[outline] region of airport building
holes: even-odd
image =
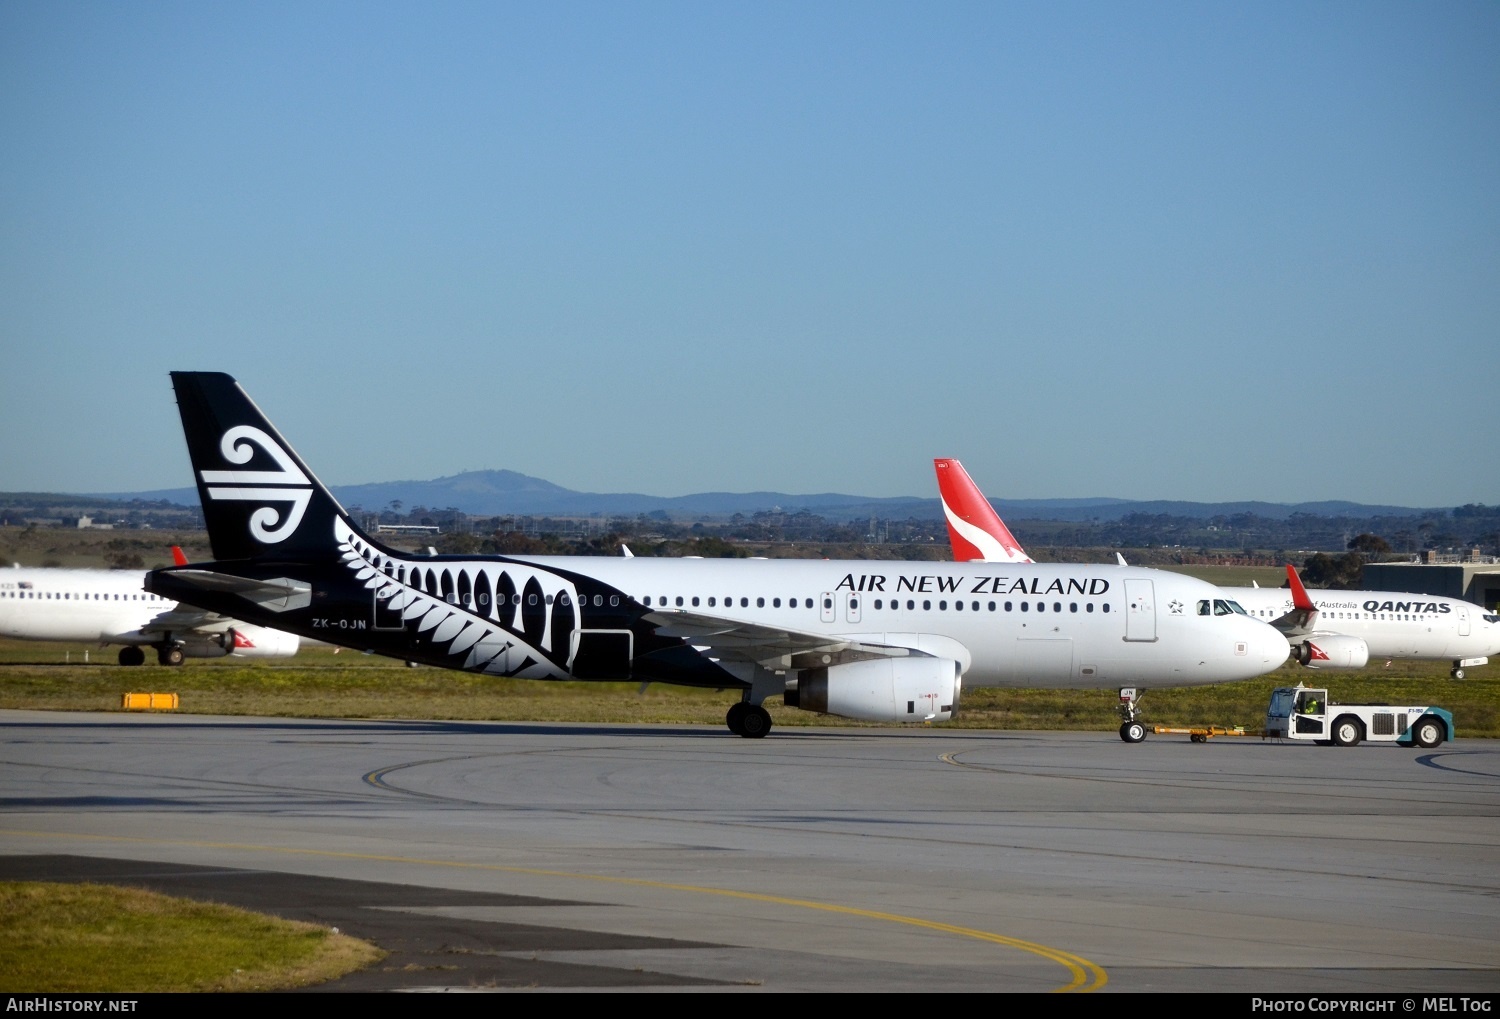
[[[1471,557],[1468,561],[1451,563],[1399,563],[1365,564],[1361,586],[1366,590],[1395,591],[1430,594],[1467,600],[1492,611],[1500,611],[1500,562],[1493,557]]]

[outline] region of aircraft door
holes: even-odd
[[[405,629],[402,611],[390,607],[391,598],[399,590],[394,585],[384,589],[376,588],[373,592],[373,609],[372,628],[376,630],[397,631]]]
[[[859,623],[861,618],[860,594],[856,592],[844,592],[845,606],[845,618],[848,623]]]
[[[1458,619],[1458,636],[1470,636],[1470,626],[1469,614],[1466,608],[1459,607],[1457,611]]]
[[[820,617],[822,622],[831,623],[836,620],[836,614],[835,599],[833,593],[825,592],[820,597]]]
[[[632,678],[633,634],[631,630],[589,630],[575,629],[571,635],[570,660],[570,673],[578,679],[625,680]]]
[[[1126,579],[1125,584],[1125,592],[1127,604],[1126,615],[1126,641],[1153,642],[1157,640],[1153,581],[1146,579]]]

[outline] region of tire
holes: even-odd
[[[1139,722],[1124,722],[1120,728],[1119,733],[1122,740],[1128,743],[1140,743],[1146,738],[1146,731],[1144,725]]]
[[[1358,745],[1363,738],[1362,728],[1358,719],[1353,716],[1345,715],[1335,720],[1332,726],[1331,733],[1333,742],[1336,746],[1349,747]]]
[[[1412,730],[1413,742],[1418,748],[1431,749],[1441,745],[1446,735],[1445,727],[1441,720],[1432,716],[1424,716],[1415,723]]]
[[[158,661],[160,665],[174,667],[182,665],[185,659],[184,651],[177,645],[165,648],[158,649]]]
[[[743,702],[736,702],[730,706],[726,714],[726,724],[730,731],[737,735],[744,735],[743,728],[743,722],[748,705]]]
[[[745,709],[740,724],[739,735],[748,738],[762,738],[771,730],[772,723],[769,713],[762,706],[744,705]]]
[[[144,652],[137,646],[130,645],[121,648],[118,654],[118,661],[121,666],[133,667],[143,665],[145,660]]]
[[[1459,680],[1463,680],[1465,677],[1465,669],[1455,667],[1450,674],[1452,679]]]

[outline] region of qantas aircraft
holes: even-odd
[[[1243,615],[1198,617],[1191,607],[1215,590],[1199,580],[1154,570],[1022,563],[999,565],[915,562],[413,555],[383,546],[361,531],[233,379],[225,374],[176,372],[172,379],[216,561],[149,572],[148,591],[307,637],[431,665],[518,678],[652,681],[740,691],[725,720],[733,733],[763,737],[772,723],[762,703],[773,694],[802,709],[877,721],[947,720],[958,705],[962,684],[1105,688],[1144,680],[1163,685],[1214,683],[1259,676],[1285,661],[1285,640],[1267,625]]]
[[[1288,588],[1220,588],[1220,601],[1198,603],[1194,610],[1201,613],[1241,611],[1269,623],[1286,636],[1293,658],[1313,669],[1363,669],[1371,658],[1441,660],[1452,661],[1452,677],[1461,680],[1467,667],[1487,664],[1489,656],[1500,654],[1500,616],[1467,601],[1432,595],[1370,591],[1319,591],[1311,598],[1291,565],[1287,566]],[[973,555],[985,560],[998,542],[1005,557],[1025,554],[977,486],[956,460],[939,459],[934,462],[956,560]],[[988,547],[975,540],[975,533],[993,536]],[[955,506],[963,527],[954,526],[955,510]]]
[[[295,654],[300,642],[298,636],[240,622],[147,592],[144,587],[145,571],[130,571],[17,567],[0,571],[0,636],[35,640],[98,642],[101,646],[120,644],[119,664],[133,667],[145,663],[144,646],[155,647],[160,665],[179,665],[188,657],[281,657]]]

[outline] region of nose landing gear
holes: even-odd
[[[1120,688],[1118,710],[1123,720],[1119,730],[1120,739],[1128,743],[1139,743],[1145,739],[1148,730],[1139,719],[1140,713],[1138,706],[1141,692],[1133,687]]]

